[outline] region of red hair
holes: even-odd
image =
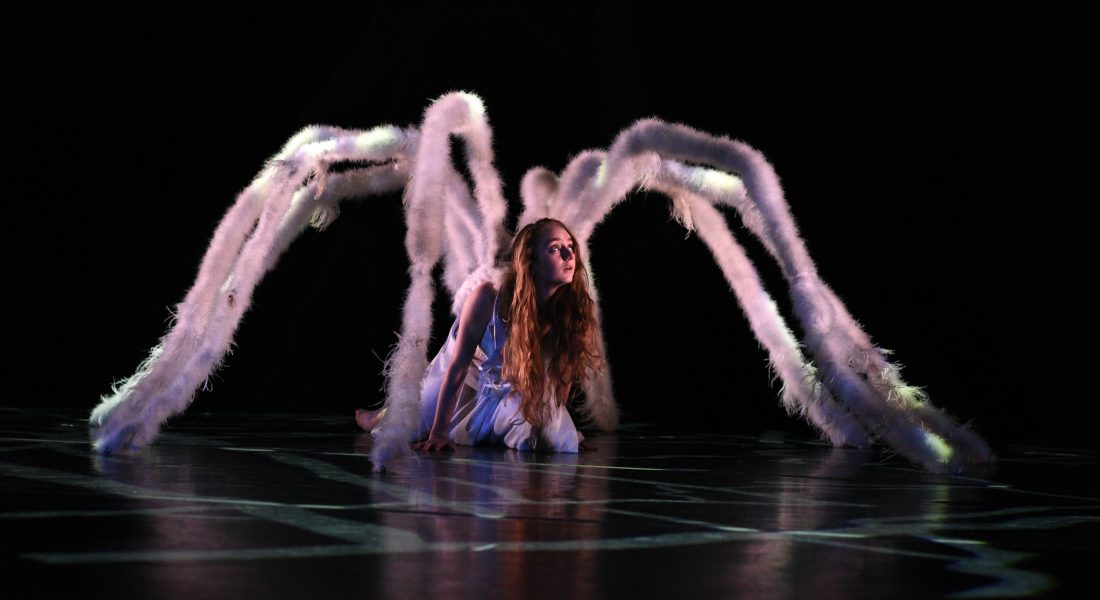
[[[554,219],[544,218],[526,226],[518,232],[513,243],[512,254],[501,283],[501,315],[508,325],[508,335],[505,341],[502,376],[520,396],[522,411],[526,420],[537,426],[543,425],[549,414],[551,399],[563,404],[568,398],[571,385],[590,378],[602,368],[603,360],[599,353],[598,334],[594,302],[589,292],[589,280],[579,248],[574,236],[564,224]],[[560,286],[540,308],[537,303],[535,268],[537,247],[543,233],[554,224],[564,229],[573,243],[574,273],[571,283]]]

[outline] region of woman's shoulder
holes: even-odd
[[[499,290],[492,281],[486,281],[479,285],[471,291],[470,298],[472,301],[480,303],[487,302],[492,303],[499,294]]]
[[[465,301],[463,312],[468,315],[474,316],[479,321],[488,321],[491,317],[498,294],[498,291],[492,282],[484,282],[471,290]]]

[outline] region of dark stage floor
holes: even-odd
[[[64,593],[132,598],[283,598],[308,596],[445,598],[616,597],[992,597],[1046,595],[1096,597],[1093,570],[1100,556],[1100,452],[997,445],[1001,460],[994,470],[965,477],[931,475],[881,451],[840,450],[775,432],[756,437],[667,433],[643,425],[595,438],[599,450],[579,455],[532,454],[493,448],[462,448],[442,458],[401,459],[387,475],[371,473],[365,436],[357,435],[350,416],[189,414],[171,424],[154,445],[135,457],[105,458],[90,454],[84,412],[50,412],[1,408],[0,469],[5,571],[30,584],[34,597],[58,597]]]

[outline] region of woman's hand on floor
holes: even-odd
[[[454,451],[454,445],[447,436],[430,435],[427,439],[413,443],[410,447],[415,451],[425,451],[429,452],[442,451]]]

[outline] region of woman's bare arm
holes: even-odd
[[[444,374],[440,388],[433,424],[428,439],[413,444],[413,449],[431,451],[448,449],[451,445],[448,435],[449,426],[472,359],[492,316],[494,302],[497,294],[495,288],[489,283],[485,283],[471,292],[464,304],[460,315],[455,349],[451,361]]]

